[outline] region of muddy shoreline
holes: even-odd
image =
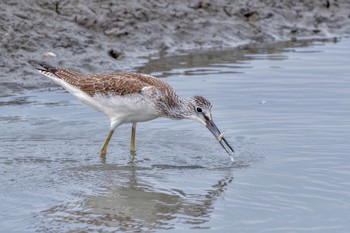
[[[203,1],[161,1],[153,0],[140,2],[135,0],[129,1],[60,1],[5,1],[0,2],[0,41],[1,45],[0,68],[0,96],[7,96],[28,89],[55,86],[52,82],[38,75],[26,62],[30,59],[45,60],[53,64],[65,66],[86,72],[99,72],[115,70],[132,70],[147,63],[150,58],[166,57],[195,50],[237,48],[247,45],[259,45],[272,44],[279,41],[287,41],[305,39],[342,37],[350,34],[350,3],[346,0],[279,1],[275,0],[257,1],[233,0]]]

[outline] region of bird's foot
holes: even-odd
[[[134,149],[130,149],[130,155],[134,158],[136,155],[136,150]]]

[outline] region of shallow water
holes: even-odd
[[[350,228],[350,118],[350,68],[348,60],[350,53],[350,40],[344,40],[337,43],[297,43],[284,47],[242,51],[238,54],[234,51],[200,53],[150,61],[148,65],[139,69],[164,78],[182,95],[203,94],[214,104],[213,116],[219,128],[227,131],[226,137],[236,151],[236,163],[232,164],[229,158],[207,129],[196,122],[161,119],[137,125],[137,154],[134,160],[129,156],[130,125],[120,127],[112,139],[106,161],[100,161],[98,151],[108,131],[109,122],[106,117],[82,104],[60,88],[32,92],[0,99],[0,195],[1,199],[0,214],[2,232],[74,232],[78,231],[175,232],[209,231],[226,232],[349,232]]]

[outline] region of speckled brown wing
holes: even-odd
[[[49,71],[61,79],[74,86],[78,86],[79,82],[84,79],[85,79],[86,75],[84,75],[76,71],[60,68],[55,68],[53,69],[47,71]]]
[[[123,73],[122,72],[123,76],[137,79],[139,82],[144,83],[144,87],[146,86],[150,86],[154,87],[159,91],[163,93],[161,100],[164,103],[169,107],[174,107],[176,103],[175,103],[174,99],[177,98],[177,95],[169,84],[159,79],[152,76],[138,73]]]
[[[112,94],[119,95],[123,96],[124,95],[136,93],[140,93],[145,84],[141,82],[136,79],[124,76],[123,73],[112,73],[108,74],[100,74],[86,75],[85,79],[80,79],[76,85],[83,91],[87,93],[91,96],[95,95],[97,93],[102,93],[107,95]]]
[[[91,96],[95,95],[97,93],[113,94],[120,95],[124,95],[136,93],[140,93],[142,89],[147,86],[154,86],[161,90],[168,90],[172,91],[172,88],[166,83],[154,77],[147,75],[136,73],[121,72],[119,73],[95,74],[85,75],[71,70],[63,69],[56,69],[55,75],[70,84],[77,87]]]

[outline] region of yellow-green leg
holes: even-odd
[[[107,147],[112,136],[114,132],[114,130],[110,130],[107,136],[107,137],[104,142],[102,146],[100,151],[100,155],[101,157],[105,157],[106,155]]]
[[[130,152],[133,153],[136,151],[135,148],[135,144],[136,128],[136,123],[133,123],[132,126],[131,136],[130,145]]]

